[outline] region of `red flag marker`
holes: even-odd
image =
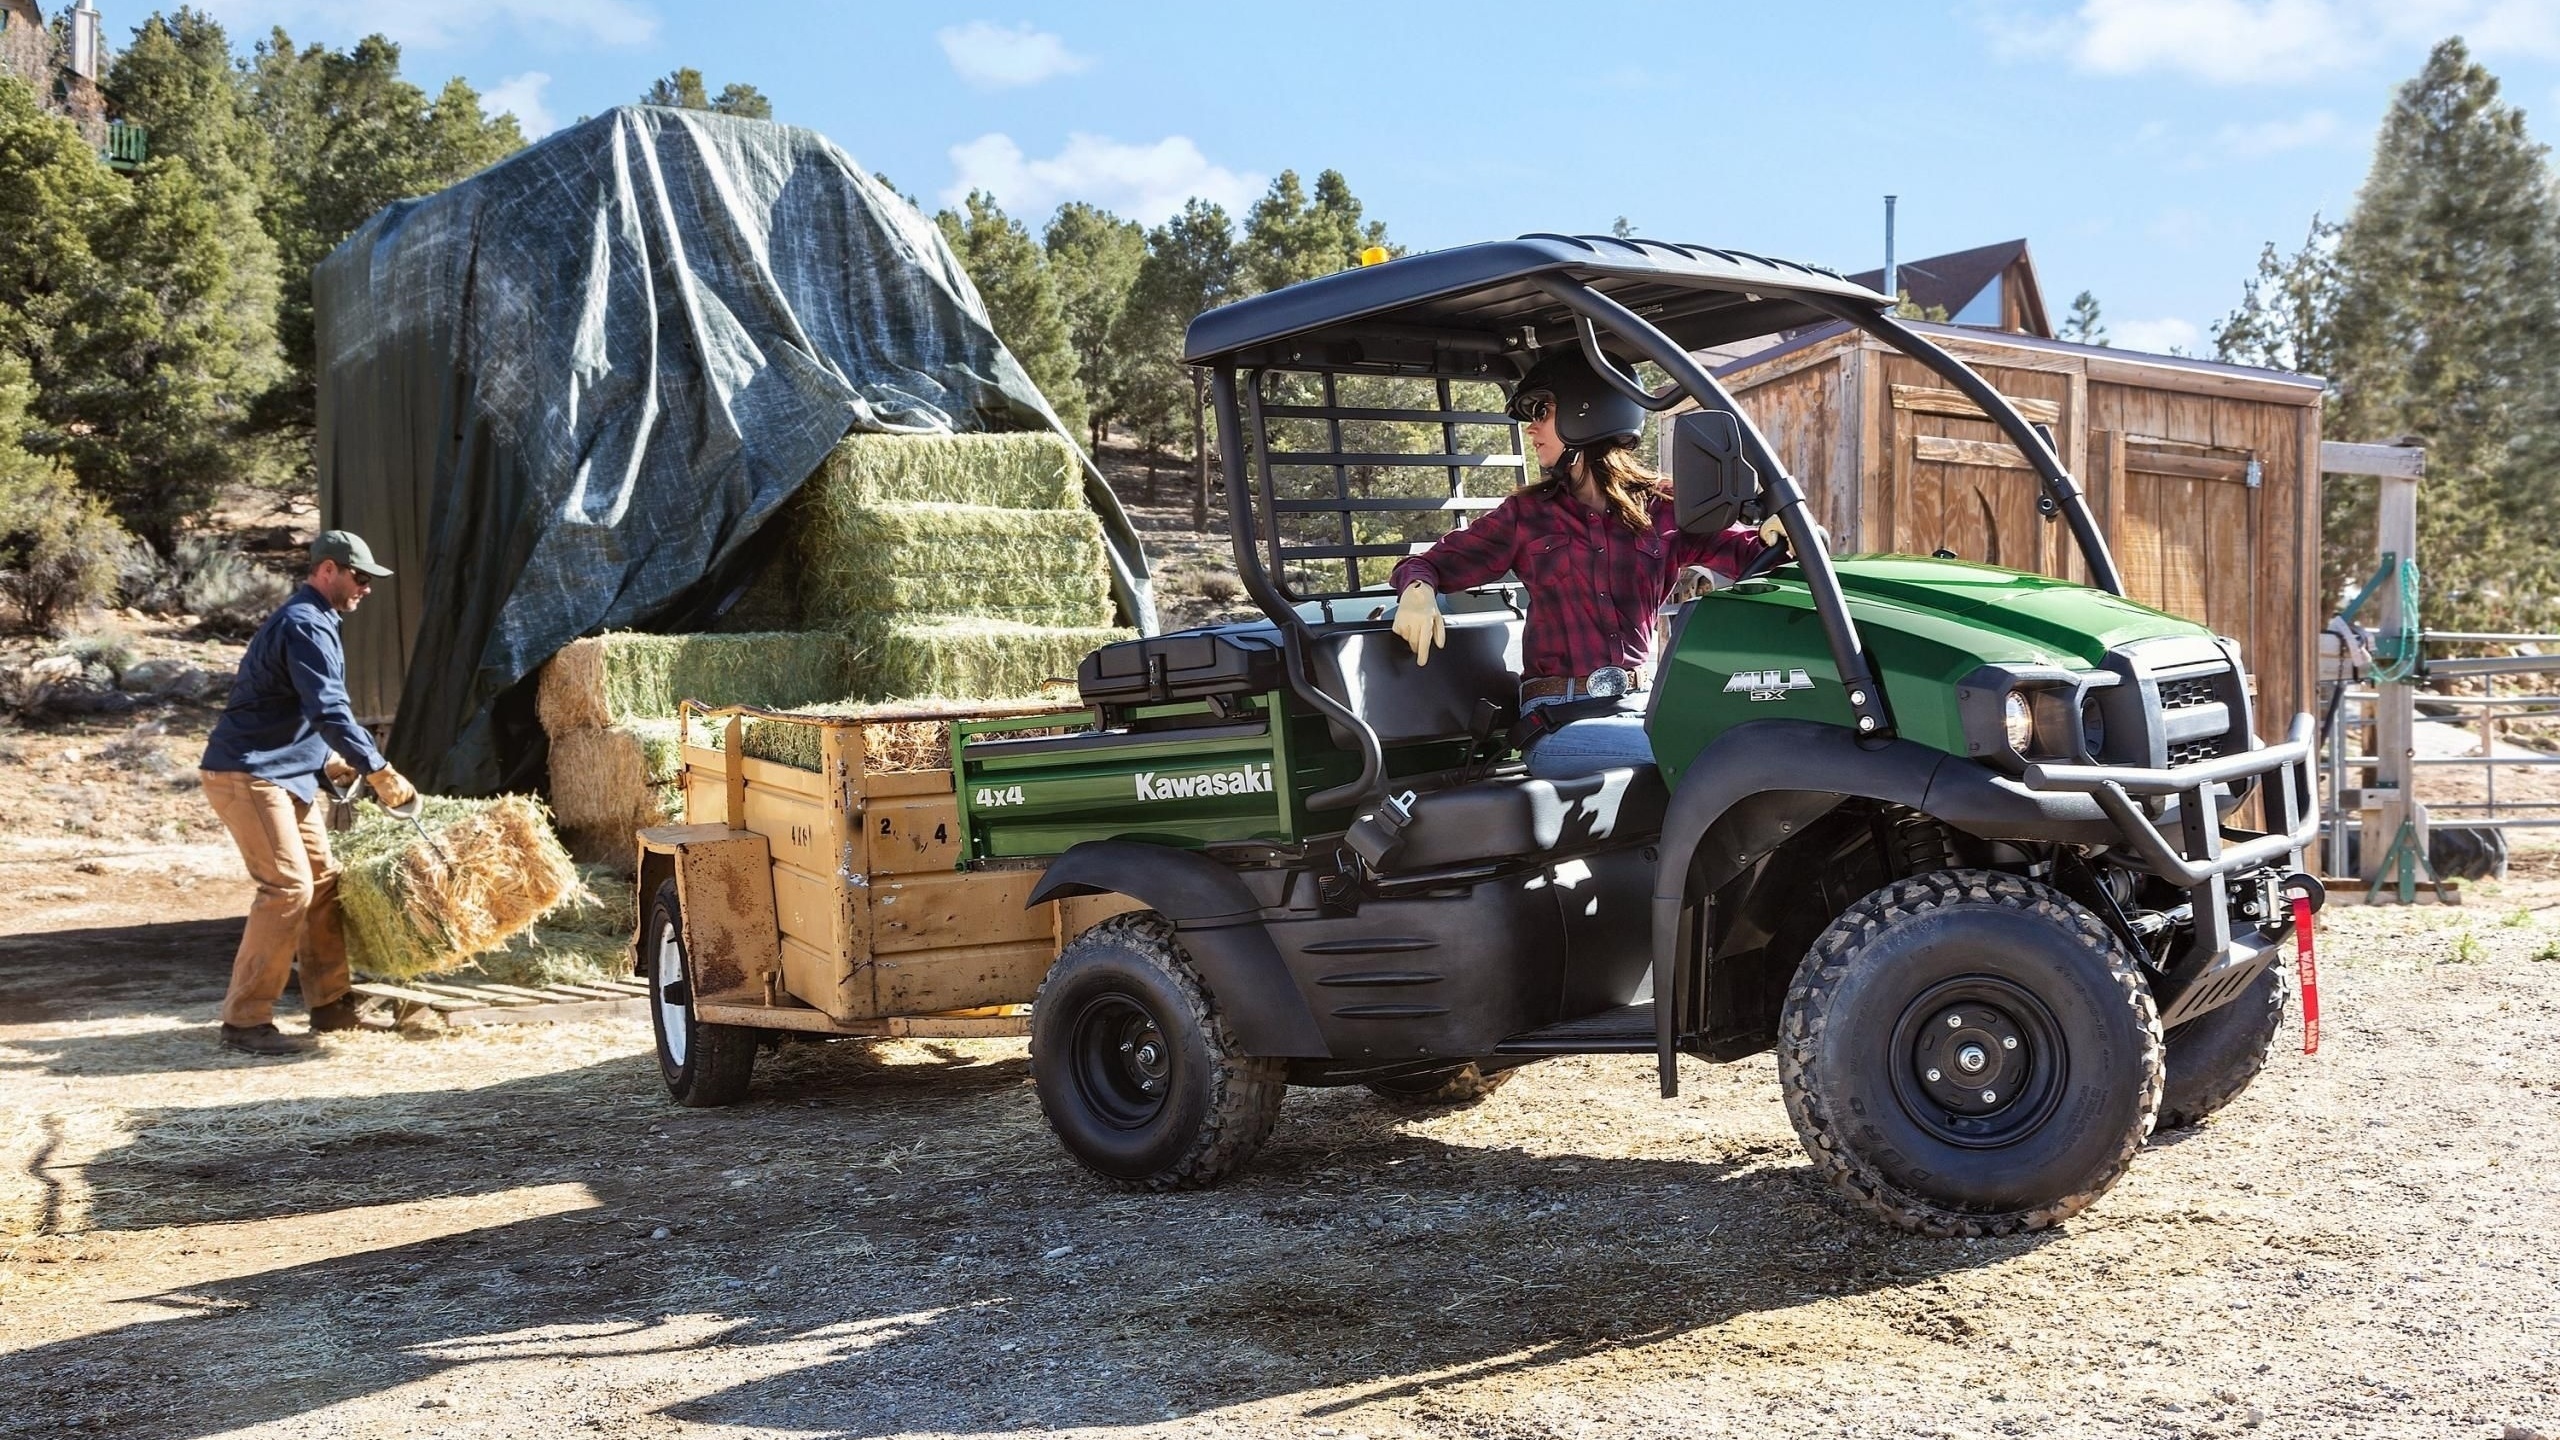
[[[2309,895],[2297,890],[2289,894],[2296,933],[2296,963],[2301,1002],[2304,1055],[2317,1054],[2320,1036],[2320,1020],[2313,912]]]

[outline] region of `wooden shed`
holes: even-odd
[[[2133,599],[2203,622],[2240,641],[2257,692],[2261,733],[2277,733],[2292,714],[2312,707],[2318,627],[2321,382],[2295,374],[1926,323],[1916,327],[1980,372],[2032,420],[2051,426],[2066,464],[2087,492]],[[2086,581],[2087,574],[2065,525],[2038,516],[2039,483],[2024,458],[1979,410],[1927,367],[1846,326],[1825,326],[1719,367],[1717,372],[1802,482],[1840,552],[1953,553],[1961,558]]]

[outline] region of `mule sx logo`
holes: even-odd
[[[1735,672],[1723,688],[1725,693],[1747,692],[1749,700],[1756,702],[1782,700],[1788,692],[1813,689],[1815,684],[1803,668],[1787,670],[1759,670]]]

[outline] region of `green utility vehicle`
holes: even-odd
[[[1531,1060],[1596,1052],[1654,1056],[1664,1098],[1677,1093],[1679,1055],[1726,1062],[1775,1048],[1787,1109],[1816,1167],[1891,1225],[1951,1236],[2053,1226],[2115,1184],[2154,1127],[2204,1118],[2259,1074],[2285,1011],[2281,951],[2320,897],[2298,860],[2315,827],[2307,714],[2273,747],[2255,738],[2240,654],[2226,638],[2131,601],[2053,441],[1958,361],[1892,319],[1887,298],[1827,272],[1737,252],[1597,236],[1527,236],[1365,266],[1214,309],[1191,324],[1184,357],[1211,376],[1238,571],[1266,619],[1106,645],[1077,671],[1086,716],[992,714],[952,726],[952,772],[868,778],[857,724],[828,731],[818,775],[735,757],[741,742],[685,752],[696,825],[643,832],[641,963],[653,980],[667,1084],[689,1105],[742,1093],[759,1027],[865,1034],[914,1009],[936,1025],[1006,1025],[1050,955],[1028,1022],[1041,1109],[1069,1153],[1105,1179],[1150,1190],[1217,1184],[1261,1147],[1292,1084],[1362,1084],[1394,1104],[1472,1103]],[[1532,360],[1577,346],[1626,397],[1656,413],[1683,530],[1776,520],[1787,539],[1730,586],[1665,611],[1645,719],[1657,765],[1546,782],[1510,754],[1527,602],[1517,578],[1442,597],[1450,643],[1423,667],[1388,628],[1388,565],[1510,494],[1530,465],[1504,403]],[[1857,326],[1944,374],[2043,476],[2044,519],[2070,528],[2097,588],[1937,556],[1830,556],[1797,480],[1691,351],[1835,319]],[[1652,393],[1635,379],[1644,360],[1670,381]],[[2267,833],[2239,828],[2253,796]]]

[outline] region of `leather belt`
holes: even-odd
[[[1585,677],[1539,677],[1523,681],[1518,689],[1521,702],[1547,698],[1576,699],[1590,695],[1589,682]],[[1640,692],[1643,688],[1641,677],[1630,674],[1630,682],[1623,693],[1631,694]]]

